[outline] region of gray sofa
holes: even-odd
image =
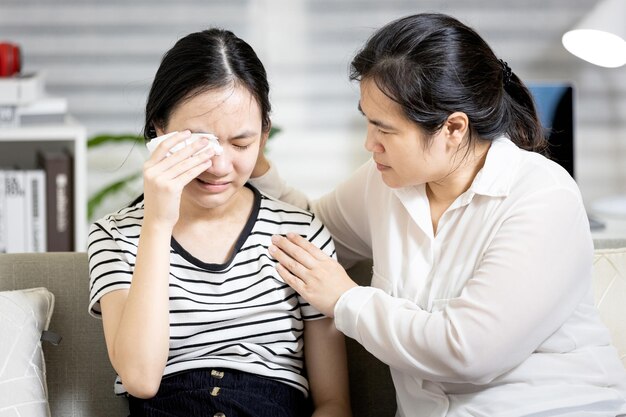
[[[50,405],[53,417],[107,417],[128,416],[126,400],[113,395],[112,385],[115,375],[108,360],[100,322],[87,314],[88,289],[88,274],[87,257],[85,253],[46,253],[42,254],[0,254],[0,290],[46,287],[56,296],[55,309],[49,329],[58,333],[64,338],[57,347],[44,342]],[[623,317],[626,312],[626,306],[623,302],[626,296],[626,240],[595,240],[596,253],[594,264],[594,291],[597,300],[602,299],[602,303],[598,305],[601,316],[610,329],[623,361],[626,367],[626,327]],[[395,397],[388,368],[348,337],[346,342],[348,350],[351,395],[354,417],[393,417],[396,408]],[[359,284],[368,285],[372,264],[363,263],[350,270],[350,274]]]
[[[49,329],[61,335],[64,340],[57,346],[44,342],[50,408],[53,417],[115,417],[128,415],[126,399],[113,396],[112,386],[115,374],[109,362],[100,322],[87,314],[88,288],[88,272],[87,257],[85,253],[43,253],[39,254],[0,254],[0,291],[38,287],[47,287],[55,296],[55,309]],[[353,412],[355,417],[392,417],[395,412],[395,397],[388,368],[352,340],[347,339]],[[365,264],[352,269],[351,275],[365,285],[369,279],[369,266]]]

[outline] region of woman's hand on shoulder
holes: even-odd
[[[208,139],[201,139],[171,154],[169,152],[171,148],[189,138],[191,134],[189,130],[180,132],[165,140],[158,146],[143,166],[145,213],[143,222],[150,221],[162,222],[172,227],[178,221],[181,195],[184,187],[212,165],[211,159],[215,154],[212,149],[197,153],[208,144]]]
[[[265,174],[270,169],[270,164],[268,160],[265,156],[264,149],[264,144],[259,153],[255,166],[251,174],[251,178],[257,178]]]
[[[334,308],[341,295],[350,289],[357,286],[340,264],[310,242],[297,234],[289,233],[285,236],[273,235],[272,244],[269,249],[270,253],[279,263],[276,268],[282,278],[307,301],[319,311],[328,317],[334,317]]]

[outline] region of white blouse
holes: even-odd
[[[339,258],[345,265],[362,258],[374,259],[372,287],[356,287],[343,294],[335,308],[335,326],[390,366],[397,395],[398,417],[447,416],[613,416],[626,412],[626,373],[594,306],[591,291],[593,246],[584,206],[576,184],[563,168],[538,154],[521,150],[505,137],[492,143],[485,164],[470,186],[443,214],[434,235],[425,186],[392,189],[387,187],[371,161],[362,166],[351,178],[310,206],[334,236]],[[271,171],[253,183],[271,195],[287,195],[293,203],[302,198],[293,192]]]

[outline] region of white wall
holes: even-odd
[[[291,183],[316,196],[328,190],[368,157],[363,148],[364,124],[357,110],[358,87],[349,83],[347,76],[350,59],[375,28],[401,15],[424,11],[440,11],[452,14],[477,29],[519,76],[528,81],[570,81],[577,86],[577,148],[576,165],[580,187],[587,202],[608,194],[626,190],[626,69],[602,69],[580,61],[567,53],[560,44],[561,33],[576,23],[599,0],[441,0],[403,1],[347,0],[233,0],[227,1],[187,0],[178,2],[139,0],[113,0],[105,2],[70,0],[3,0],[0,4],[0,39],[11,40],[22,45],[26,70],[46,70],[49,93],[68,97],[71,113],[88,128],[88,134],[132,132],[139,133],[143,124],[143,112],[147,91],[162,55],[179,38],[190,32],[213,26],[231,29],[254,47],[267,68],[271,85],[274,122],[284,131],[270,142],[269,153]],[[90,191],[139,167],[144,156],[138,147],[132,151],[127,148],[111,148],[90,154],[89,177]],[[115,208],[123,202],[111,201],[104,211]],[[120,196],[121,201],[129,200],[130,196]]]

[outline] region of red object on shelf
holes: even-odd
[[[0,77],[7,77],[11,76],[20,72],[21,68],[21,54],[20,49],[18,45],[6,42],[0,42]]]

